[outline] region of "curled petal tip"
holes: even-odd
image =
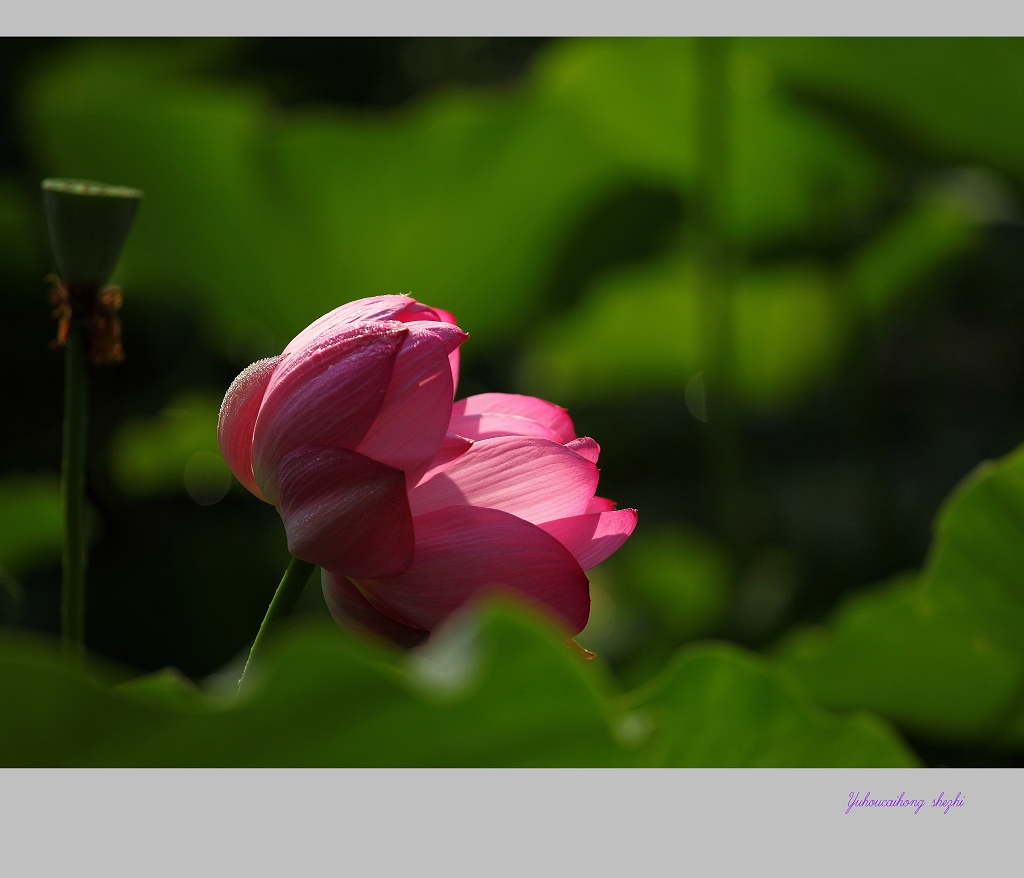
[[[600,452],[600,447],[596,441],[589,437],[581,437],[565,443],[565,447],[596,465],[598,461]]]
[[[586,661],[593,661],[597,656],[597,654],[588,650],[577,643],[575,639],[569,639],[566,643],[570,648]]]

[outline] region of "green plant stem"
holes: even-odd
[[[728,79],[730,44],[729,38],[700,38],[696,41],[698,181],[694,201],[694,213],[705,346],[705,383],[708,402],[706,445],[715,494],[715,513],[718,529],[734,549],[742,550],[748,540],[744,480],[746,476],[736,399],[734,323],[735,311],[733,288],[737,257],[728,232],[731,185],[731,99]]]
[[[314,564],[293,557],[273,598],[255,639],[238,685],[238,691],[240,691],[248,671],[258,653],[263,653],[269,630],[277,623],[289,617],[294,609],[305,585],[315,568]]]
[[[73,323],[70,328],[65,357],[65,387],[62,471],[62,500],[64,515],[63,575],[61,609],[61,640],[63,654],[76,661],[82,661],[85,651],[85,586],[86,552],[84,510],[86,427],[87,369],[85,354],[86,341],[82,328]]]

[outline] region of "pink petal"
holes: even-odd
[[[409,334],[395,361],[392,379],[383,403],[367,433],[355,448],[361,453],[406,473],[408,487],[412,487],[428,469],[445,436],[454,391],[447,352],[440,340],[430,333]]]
[[[612,511],[616,509],[616,503],[610,499],[599,497],[594,497],[588,504],[586,511],[588,513]]]
[[[395,360],[409,331],[395,323],[358,324],[302,352],[283,357],[268,387],[254,430],[254,476],[270,502],[278,501],[277,478],[278,464],[287,453],[306,445],[334,445],[353,449],[365,436],[385,399],[392,377]]]
[[[539,524],[540,528],[553,536],[572,553],[583,570],[588,570],[607,558],[621,546],[634,530],[637,522],[637,512],[634,508],[615,511],[592,513]]]
[[[254,428],[265,393],[281,356],[258,360],[241,372],[229,387],[221,406],[218,423],[218,440],[221,451],[232,472],[247,489],[263,501],[267,500],[256,482],[253,472],[253,438]]]
[[[458,384],[460,367],[460,349],[458,348],[450,352],[449,358],[453,381],[453,388],[457,388]],[[453,314],[445,310],[434,308],[439,320],[446,323],[457,324],[457,321]]]
[[[411,297],[402,295],[386,295],[360,299],[340,306],[315,321],[298,334],[286,347],[284,353],[289,354],[300,352],[311,346],[322,337],[334,335],[345,330],[353,324],[361,322],[385,321],[396,320],[401,313],[416,303]]]
[[[450,432],[474,440],[493,438],[505,436],[529,436],[547,439],[561,444],[561,438],[559,434],[547,427],[530,419],[521,416],[492,413],[482,413],[473,415],[452,415],[448,428]]]
[[[404,322],[423,321],[442,322],[456,325],[457,321],[451,313],[411,299],[409,304],[392,318]]]
[[[457,417],[488,414],[493,415],[513,415],[529,419],[550,430],[556,435],[554,440],[564,443],[576,437],[575,430],[570,417],[564,408],[538,398],[523,395],[498,393],[483,393],[456,402],[453,408],[453,417]],[[469,435],[467,438],[484,438]]]
[[[407,626],[389,617],[373,606],[348,578],[322,568],[321,575],[323,592],[326,603],[333,617],[342,627],[376,634],[402,647],[411,647],[420,643],[428,636],[428,632]]]
[[[454,389],[458,387],[459,376],[460,372],[460,349],[457,348],[449,354],[449,363],[452,376],[453,390],[453,396],[454,394]]]
[[[414,531],[407,501],[404,473],[347,449],[329,446],[307,446],[288,454],[280,464],[281,515],[287,534],[289,552],[294,556],[345,575],[365,577],[393,576],[407,569],[414,555]]]
[[[446,353],[455,352],[462,343],[468,338],[468,334],[457,326],[443,322],[410,322],[402,325],[408,327],[413,337],[430,336],[441,343]]]
[[[399,320],[403,323],[410,323],[421,320],[430,321],[438,323],[450,323],[454,325],[458,323],[452,312],[419,302],[415,299],[410,299],[411,303],[402,308],[391,320]]]
[[[448,507],[470,505],[503,510],[531,522],[537,523],[584,513],[598,481],[598,469],[589,461],[555,442],[527,437],[503,437],[478,441],[448,467],[415,487],[410,493],[409,498],[414,517]]]
[[[445,469],[455,460],[460,457],[474,445],[473,441],[452,433],[447,433],[431,464],[431,469],[427,471],[419,481],[423,482],[431,478],[437,473]]]
[[[565,443],[565,447],[571,450],[595,464],[597,464],[599,457],[600,447],[597,442],[589,437],[581,437]]]
[[[570,636],[586,626],[590,604],[588,580],[575,559],[558,541],[535,526],[501,511],[462,506],[415,518],[417,549],[412,566],[399,577],[356,581],[359,588],[377,607],[408,626],[431,630],[461,606],[484,594],[508,592],[550,613],[567,628]]]

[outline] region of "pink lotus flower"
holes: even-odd
[[[327,605],[340,625],[372,631],[402,645],[416,644],[460,607],[486,592],[510,592],[548,611],[573,635],[586,626],[590,605],[587,570],[614,553],[634,529],[638,514],[595,496],[599,447],[591,438],[578,438],[566,410],[534,397],[486,393],[452,404],[458,373],[458,347],[466,337],[449,314],[402,296],[385,296],[352,302],[321,318],[297,336],[280,356],[252,364],[230,386],[220,413],[219,442],[232,471],[255,496],[279,506],[292,555],[320,566]]]
[[[256,496],[279,507],[292,556],[355,576],[380,577],[401,574],[413,561],[415,542],[408,492],[429,469],[446,436],[458,367],[458,347],[467,336],[447,312],[427,307],[406,296],[383,296],[350,302],[319,319],[294,338],[281,355],[251,364],[230,386],[221,408],[217,434],[221,450],[235,476]]]

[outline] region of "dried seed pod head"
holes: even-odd
[[[101,289],[108,283],[119,260],[122,249],[135,217],[143,193],[137,189],[79,180],[47,179],[42,182],[43,200],[51,244],[59,275],[65,287]]]
[[[89,360],[95,365],[105,365],[123,360],[119,321],[116,313],[121,304],[121,290],[105,287],[115,269],[143,193],[137,189],[79,180],[47,179],[42,182],[44,208],[54,257],[59,273],[48,278],[53,285],[51,300],[58,323],[57,346],[66,344],[72,323],[79,323],[83,328],[87,339]]]

